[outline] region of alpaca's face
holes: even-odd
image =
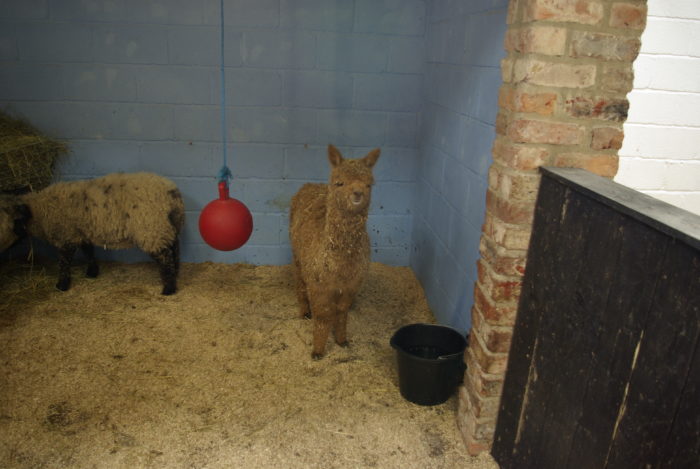
[[[371,199],[371,190],[374,180],[371,169],[361,160],[343,160],[340,164],[332,169],[329,183],[330,187],[330,197],[334,200],[337,207],[344,211],[352,213],[360,213],[367,210]]]

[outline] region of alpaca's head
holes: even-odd
[[[371,197],[371,189],[374,182],[372,170],[380,154],[380,149],[374,149],[361,159],[344,159],[338,149],[332,145],[328,145],[328,155],[331,166],[329,185],[329,197],[341,211],[352,213],[362,213],[367,211]]]

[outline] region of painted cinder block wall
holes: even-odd
[[[411,230],[411,209],[418,150],[418,132],[424,64],[425,4],[422,0],[225,0],[229,165],[234,175],[231,195],[245,202],[254,214],[255,230],[249,243],[238,251],[223,253],[206,247],[197,231],[197,215],[204,205],[217,196],[215,176],[222,164],[219,107],[219,1],[139,0],[84,1],[74,0],[6,0],[0,9],[0,106],[24,115],[48,135],[68,139],[73,152],[58,168],[59,179],[87,178],[115,171],[149,170],[171,177],[183,192],[188,216],[181,249],[185,261],[249,262],[259,264],[282,264],[290,261],[287,227],[287,212],[290,196],[306,181],[326,181],[329,170],[324,146],[334,142],[348,157],[359,157],[375,146],[384,150],[375,171],[377,179],[369,221],[373,260],[396,265],[408,265]],[[102,253],[102,257],[130,260],[145,259],[138,251]]]
[[[473,285],[476,278],[476,261],[479,255],[478,246],[483,221],[488,169],[492,162],[491,148],[495,135],[495,124],[498,107],[498,89],[501,83],[500,62],[504,55],[503,42],[506,26],[507,0],[477,0],[465,2],[429,1],[426,39],[427,49],[418,167],[417,185],[412,237],[411,266],[422,284],[429,302],[438,319],[466,332],[470,325],[469,310],[473,301]]]
[[[629,96],[630,112],[624,127],[625,138],[620,153],[620,167],[615,181],[700,215],[700,2],[693,0],[649,0],[647,26],[642,35],[640,54],[634,64],[634,87]]]

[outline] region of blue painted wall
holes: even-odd
[[[197,231],[197,217],[202,207],[216,196],[216,175],[222,163],[219,105],[219,0],[0,0],[0,107],[23,114],[47,134],[68,139],[73,152],[58,168],[59,179],[87,178],[115,171],[153,171],[173,178],[184,194],[188,219],[182,241],[183,260],[282,264],[290,261],[286,216],[291,195],[306,181],[325,181],[329,170],[324,147],[333,142],[349,157],[360,157],[374,147],[382,147],[369,222],[374,260],[395,265],[412,265],[440,322],[467,329],[494,127],[507,0],[226,0],[226,69],[229,165],[235,175],[231,195],[245,202],[254,214],[255,230],[249,243],[238,251],[223,253],[205,246]],[[104,258],[139,260],[145,258],[136,251],[101,253]]]
[[[231,195],[245,202],[254,214],[255,231],[244,248],[227,254],[212,250],[200,239],[196,221],[201,208],[217,195],[215,176],[223,163],[220,140],[219,1],[147,0],[7,0],[0,2],[0,106],[22,114],[49,135],[68,139],[73,152],[58,168],[59,179],[85,178],[117,171],[150,170],[173,178],[184,194],[188,222],[182,240],[183,260],[282,264],[290,261],[286,215],[291,195],[306,181],[326,181],[328,173],[325,145],[334,143],[349,157],[360,157],[375,146],[384,150],[376,168],[377,184],[369,220],[374,260],[396,265],[408,265],[411,224],[410,204],[418,152],[417,141],[424,64],[425,4],[422,0],[225,0],[229,165],[235,175]],[[102,253],[102,257],[134,260],[143,258],[139,252]]]
[[[412,250],[410,264],[424,287],[428,300],[439,321],[464,330],[469,329],[480,234],[484,215],[488,168],[491,163],[491,147],[495,136],[498,90],[501,83],[500,61],[504,56],[503,46],[507,0],[475,0],[454,2],[430,1],[427,22],[425,87],[420,138],[417,185],[412,228]]]

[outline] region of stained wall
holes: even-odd
[[[417,185],[412,240],[411,265],[423,285],[430,304],[439,320],[465,331],[469,328],[479,242],[483,222],[488,170],[492,161],[491,150],[495,134],[495,123],[498,110],[498,90],[501,83],[500,61],[504,56],[503,40],[506,28],[507,1],[481,0],[465,2],[431,1],[429,5],[427,21],[425,87],[419,146]]]
[[[183,192],[188,218],[181,245],[184,261],[250,262],[260,264],[283,264],[291,260],[286,223],[290,196],[306,181],[325,181],[329,170],[324,146],[333,142],[349,157],[360,157],[375,146],[383,149],[369,222],[374,260],[402,266],[409,263],[411,207],[418,151],[419,110],[422,102],[426,5],[422,0],[389,1],[361,0],[225,0],[225,47],[229,166],[233,173],[232,196],[244,201],[254,214],[255,230],[247,246],[226,254],[209,248],[198,235],[197,218],[202,207],[216,196],[216,176],[222,164],[219,62],[219,1],[141,0],[80,1],[76,0],[7,0],[0,9],[0,106],[25,116],[47,134],[68,140],[73,152],[58,167],[58,179],[88,178],[115,171],[153,171],[172,178]],[[139,252],[131,251],[101,254],[121,260],[143,259]]]

